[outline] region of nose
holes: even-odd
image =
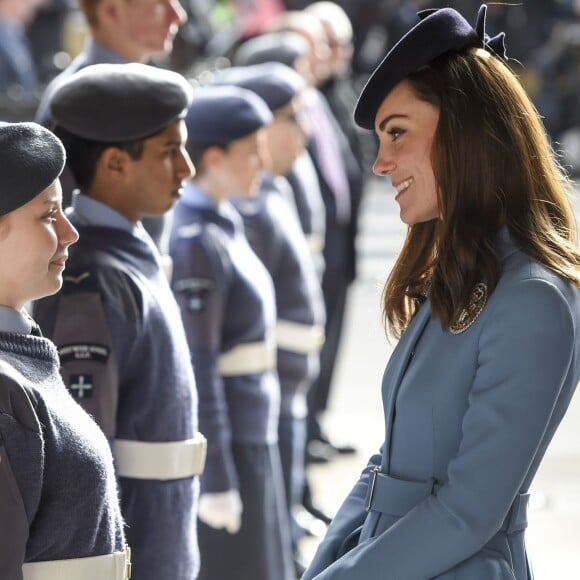
[[[373,173],[378,176],[387,176],[391,175],[396,168],[395,162],[382,151],[381,147],[378,152],[377,157],[373,166]]]
[[[58,220],[59,227],[57,232],[58,236],[59,244],[62,246],[67,247],[77,242],[79,238],[78,232],[61,210],[61,214]]]
[[[170,0],[169,5],[171,21],[181,25],[185,24],[188,20],[188,16],[186,12],[179,1],[180,0]]]
[[[196,170],[190,157],[186,149],[182,147],[181,151],[180,162],[178,165],[178,174],[181,181],[192,178],[196,175]]]

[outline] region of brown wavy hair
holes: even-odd
[[[575,219],[570,200],[571,184],[556,158],[539,115],[517,78],[504,62],[483,49],[474,48],[464,52],[443,56],[407,77],[419,98],[438,107],[440,114],[431,152],[432,165],[438,187],[439,219],[410,226],[401,252],[387,280],[383,293],[383,313],[386,327],[394,336],[401,336],[429,291],[432,315],[448,328],[466,306],[474,286],[485,279],[489,293],[495,288],[500,274],[500,264],[495,251],[494,240],[500,227],[507,225],[514,240],[523,251],[565,279],[580,286],[580,254],[577,244]]]

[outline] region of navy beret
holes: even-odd
[[[449,8],[424,10],[418,13],[420,21],[396,43],[372,74],[360,94],[354,113],[355,122],[360,126],[367,129],[373,129],[376,114],[381,104],[390,91],[401,81],[422,66],[447,53],[459,52],[468,48],[478,46],[492,49],[500,57],[507,60],[504,42],[504,32],[491,39],[485,32],[486,5],[482,5],[479,10],[475,30],[456,10]]]
[[[271,123],[273,119],[271,112],[262,99],[249,90],[234,86],[226,85],[222,86],[206,86],[197,90],[192,103],[187,113],[186,122],[189,138],[193,142],[217,145],[226,145],[236,140],[244,137]]]
[[[279,62],[288,66],[293,67],[296,60],[300,57],[308,54],[310,50],[310,46],[308,42],[303,36],[296,32],[288,31],[283,31],[264,34],[250,39],[241,44],[237,50],[233,58],[233,63],[238,66],[244,66],[269,62]]]
[[[72,75],[57,88],[50,103],[53,120],[72,134],[92,141],[110,143],[133,141],[153,135],[184,115],[192,99],[193,89],[186,79],[178,73],[138,63],[122,64],[96,64],[80,70]]]
[[[262,64],[244,67],[234,67],[220,71],[214,81],[214,85],[233,85],[247,89],[258,95],[267,104],[271,111],[275,111],[291,102],[306,87],[303,78],[295,71],[282,63],[271,62]]]
[[[24,205],[38,195],[56,180],[62,172],[66,160],[64,147],[58,138],[51,132],[40,125],[31,122],[21,123],[8,123],[0,122],[0,215],[4,215]]]

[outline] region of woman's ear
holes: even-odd
[[[202,165],[205,171],[209,173],[213,170],[220,169],[226,154],[225,150],[221,148],[216,146],[212,146],[205,150],[202,156]]]

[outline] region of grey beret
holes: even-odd
[[[0,215],[4,215],[24,205],[38,195],[56,180],[63,170],[66,158],[63,145],[55,135],[40,125],[31,122],[21,123],[8,123],[0,122]]]
[[[295,71],[282,63],[271,62],[247,67],[234,67],[220,71],[215,79],[214,84],[219,85],[229,84],[250,90],[263,99],[271,111],[275,111],[291,102],[306,87],[303,78]]]
[[[241,44],[237,50],[233,58],[234,65],[244,66],[269,62],[279,62],[292,67],[298,58],[309,53],[310,49],[309,43],[303,36],[296,32],[290,31],[283,31],[264,34],[250,39]]]
[[[55,92],[50,103],[53,121],[76,136],[99,142],[125,142],[147,137],[160,131],[177,119],[184,115],[192,99],[193,89],[183,76],[174,72],[138,63],[122,64],[97,64],[84,68],[70,76]]]
[[[504,39],[506,34],[501,33],[491,38],[485,33],[485,25],[487,6],[483,4],[479,10],[475,29],[470,25],[461,14],[450,8],[424,10],[418,13],[420,21],[396,43],[370,77],[361,93],[354,112],[355,123],[366,129],[373,129],[376,114],[382,102],[391,90],[401,81],[422,66],[445,54],[461,51],[476,46],[492,50],[499,57],[507,61]]]
[[[197,90],[186,117],[186,122],[189,138],[193,142],[217,145],[226,145],[231,142],[246,136],[271,123],[273,119],[271,112],[265,102],[253,92],[236,86],[225,85],[223,86],[206,86]]]

